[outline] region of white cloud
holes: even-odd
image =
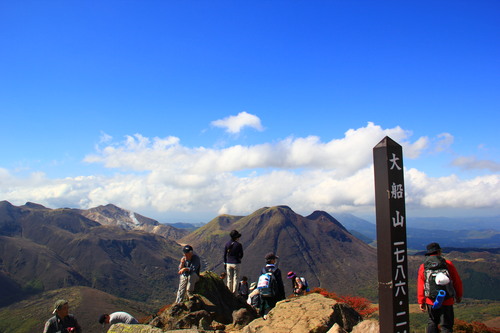
[[[86,208],[112,203],[141,213],[150,212],[154,218],[183,214],[187,216],[204,212],[208,214],[207,221],[219,213],[243,215],[265,206],[286,204],[299,213],[308,214],[317,209],[332,212],[374,212],[374,187],[372,160],[373,147],[387,135],[401,144],[407,161],[435,151],[432,143],[441,141],[425,137],[410,140],[411,133],[399,127],[386,129],[369,122],[365,127],[348,130],[343,137],[324,142],[318,137],[288,138],[278,142],[249,146],[235,145],[227,148],[185,147],[177,137],[147,138],[139,134],[127,136],[123,142],[108,141],[93,154],[85,158],[86,162],[101,164],[118,172],[112,176],[96,176],[55,179],[48,178],[42,173],[35,173],[27,179],[17,178],[6,169],[0,169],[0,197],[17,204],[32,201],[52,207],[77,207]],[[430,209],[449,207],[459,209],[500,207],[500,176],[495,174],[471,179],[462,179],[455,175],[437,178],[430,177],[424,172],[411,168],[406,171],[405,182],[408,207],[414,209]]]
[[[481,176],[468,180],[464,180],[455,175],[444,177],[433,178],[429,177],[422,172],[414,169],[409,169],[405,175],[406,187],[410,197],[409,203],[431,208],[454,208],[458,209],[467,208],[485,208],[498,206],[500,202],[500,175],[493,175]]]
[[[255,129],[259,131],[263,131],[263,126],[262,126],[260,118],[256,116],[243,111],[238,114],[239,115],[234,116],[230,116],[223,119],[212,121],[212,126],[218,127],[225,128],[228,133],[236,134],[241,132],[244,127],[250,127]]]

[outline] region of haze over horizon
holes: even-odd
[[[497,1],[468,2],[460,1],[394,3],[362,1],[354,3],[339,1],[285,2],[125,2],[113,1],[99,2],[4,2],[0,4],[0,26],[3,48],[0,57],[0,111],[2,115],[0,159],[0,198],[18,206],[30,201],[50,207],[90,208],[111,203],[162,222],[206,222],[220,214],[247,215],[262,207],[286,205],[303,216],[320,209],[331,214],[346,212],[372,221],[375,214],[372,148],[387,135],[403,146],[407,215],[459,217],[500,216],[500,160],[498,126],[500,119],[500,46],[498,42],[500,5]]]

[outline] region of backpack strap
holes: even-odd
[[[274,266],[266,266],[262,268],[261,273],[262,274],[269,272],[274,274],[274,273],[276,269],[276,267]]]

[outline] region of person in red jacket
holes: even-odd
[[[461,279],[455,267],[451,261],[446,260],[446,264],[455,292],[455,296],[444,300],[439,308],[433,307],[433,305],[435,300],[425,296],[425,285],[426,281],[424,264],[421,265],[419,269],[417,283],[417,298],[421,311],[428,313],[429,317],[426,333],[439,333],[438,326],[440,324],[441,332],[444,333],[453,332],[454,318],[453,304],[462,302],[463,288]],[[440,245],[437,243],[430,243],[427,248],[426,256],[441,256],[442,252]]]

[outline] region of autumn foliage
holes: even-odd
[[[478,322],[473,321],[471,323],[457,319],[455,319],[454,328],[454,332],[459,333],[500,333],[500,330],[495,328],[490,328],[485,325],[485,324]]]
[[[358,312],[363,318],[367,318],[371,316],[375,312],[379,309],[372,306],[371,302],[367,299],[362,297],[352,296],[339,296],[336,294],[328,291],[322,288],[315,288],[309,293],[318,293],[324,296],[335,300],[341,303],[344,303],[350,306]]]

